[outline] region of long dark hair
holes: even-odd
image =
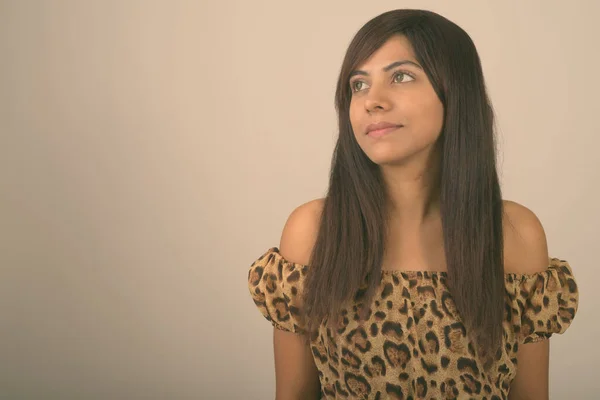
[[[387,192],[379,167],[368,158],[356,141],[349,119],[350,89],[349,74],[394,35],[403,35],[411,42],[417,60],[423,67],[444,108],[444,123],[438,141],[440,152],[440,172],[437,180],[447,265],[447,284],[458,311],[485,364],[498,356],[502,341],[502,325],[504,306],[503,232],[502,227],[503,204],[496,166],[496,149],[494,113],[486,91],[481,64],[474,43],[465,31],[449,20],[433,12],[421,10],[403,9],[386,12],[370,20],[356,33],[347,50],[338,79],[335,97],[339,128],[339,135],[333,154],[328,191],[324,203],[317,239],[310,258],[311,269],[306,278],[303,294],[304,309],[308,329],[314,336],[323,320],[334,326],[340,311],[348,302],[361,299],[360,320],[364,321],[381,277],[389,214]]]

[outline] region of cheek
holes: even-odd
[[[357,116],[358,111],[356,109],[356,103],[354,106],[351,102],[349,109],[349,121],[355,136],[357,136],[357,131],[358,127],[359,119]]]
[[[437,137],[440,133],[443,123],[443,118],[444,112],[442,104],[437,97],[424,99],[424,97],[410,104],[411,111],[410,113],[413,118],[411,118],[411,122],[426,134]]]
[[[351,125],[354,127],[356,122],[357,122],[357,106],[355,102],[351,102],[349,106],[349,117]]]

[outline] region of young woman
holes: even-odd
[[[370,20],[359,30],[349,46],[338,78],[336,97],[339,126],[327,197],[305,203],[293,211],[284,227],[279,247],[270,248],[251,265],[248,277],[249,290],[259,310],[274,325],[276,399],[535,399],[548,399],[549,336],[566,331],[579,306],[577,284],[567,261],[549,257],[544,229],[534,213],[522,205],[502,199],[496,167],[494,116],[476,49],[466,31],[434,12],[415,10],[392,10]]]

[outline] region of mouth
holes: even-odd
[[[387,126],[382,128],[369,130],[366,135],[374,138],[378,138],[383,136],[398,129],[404,127],[401,125],[393,125],[391,126]]]

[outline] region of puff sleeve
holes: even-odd
[[[508,278],[512,289],[512,309],[519,314],[515,321],[515,332],[520,343],[532,343],[548,338],[553,334],[563,334],[571,324],[578,309],[579,296],[578,287],[572,269],[567,261],[549,257],[549,267],[544,271],[532,274],[509,274]]]
[[[248,286],[252,299],[260,312],[275,328],[294,333],[305,333],[304,326],[302,321],[300,295],[307,270],[307,266],[287,261],[279,252],[278,247],[272,247],[252,263],[248,272]]]

